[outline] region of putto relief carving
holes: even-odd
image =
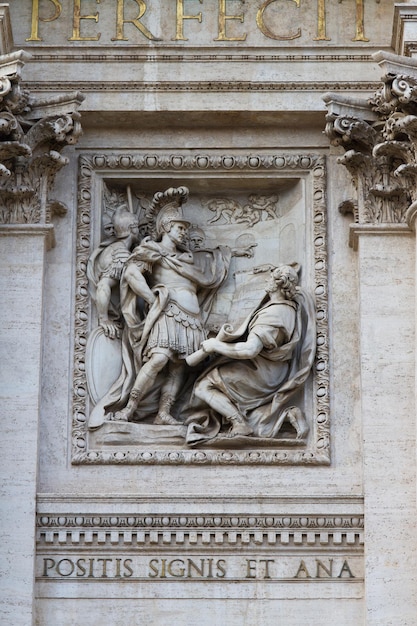
[[[325,324],[326,314],[321,305],[323,289],[309,285],[310,259],[301,258],[305,246],[303,188],[298,177],[282,180],[280,195],[269,188],[267,193],[233,191],[223,195],[194,195],[183,185],[150,192],[158,183],[141,185],[141,180],[129,184],[105,182],[96,222],[95,246],[79,267],[81,280],[77,294],[92,303],[91,313],[80,340],[86,344],[84,357],[80,354],[85,361],[85,384],[77,373],[75,410],[77,434],[80,422],[85,423],[84,440],[89,446],[85,461],[100,462],[111,456],[115,462],[274,462],[292,457],[285,451],[274,457],[274,450],[289,448],[314,460],[314,454],[307,453],[308,445],[316,442],[319,430],[328,417],[320,412],[320,424],[315,415],[320,398],[327,394],[327,387],[316,388],[323,366],[323,334],[316,331]],[[313,246],[324,246],[323,214],[312,223],[320,233]],[[240,216],[252,215],[252,220],[235,221],[236,210]],[[316,265],[319,274],[324,267],[324,257]],[[316,348],[321,356],[315,375]],[[86,222],[81,205],[82,231]],[[86,245],[81,233],[80,248]]]
[[[269,219],[275,220],[277,216],[277,211],[278,195],[267,196],[251,194],[248,199],[247,203],[242,205],[234,199],[224,198],[207,199],[202,201],[203,206],[205,206],[215,215],[207,222],[211,224],[213,223],[244,224],[251,228],[259,222]]]

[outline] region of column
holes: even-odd
[[[0,440],[0,468],[2,479],[0,494],[0,623],[27,626],[34,623],[34,582],[35,530],[40,402],[42,387],[42,347],[43,289],[46,249],[54,243],[52,219],[66,211],[66,207],[59,201],[49,198],[56,173],[69,161],[59,153],[68,144],[75,144],[81,132],[78,110],[83,98],[79,93],[63,94],[39,101],[22,97],[20,83],[22,70],[31,55],[23,51],[13,51],[10,21],[7,5],[0,5],[0,50],[7,53],[0,55],[0,80],[2,91],[0,106],[0,125],[2,130],[0,140],[0,249],[0,405],[2,409],[2,430]],[[36,133],[30,131],[36,124]]]
[[[378,52],[373,57],[381,66],[384,85],[371,98],[360,101],[352,94],[325,94],[328,111],[326,131],[333,145],[342,147],[345,152],[339,159],[351,175],[355,190],[353,198],[347,198],[340,207],[343,212],[352,211],[355,223],[351,225],[350,243],[357,251],[359,300],[360,382],[363,446],[363,479],[365,526],[365,597],[368,626],[411,625],[417,621],[417,563],[416,444],[416,247],[414,225],[417,202],[417,60],[384,52]],[[413,10],[407,17],[411,24],[417,14]]]

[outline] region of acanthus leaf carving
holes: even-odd
[[[326,132],[330,138],[333,145],[341,145],[347,149],[360,149],[364,151],[371,151],[376,138],[376,131],[367,121],[345,116],[336,117],[332,116],[328,116],[328,124],[326,128]]]
[[[29,55],[21,52],[0,56],[0,148],[0,224],[49,224],[53,215],[62,214],[62,207],[57,211],[58,204],[48,199],[57,172],[68,163],[68,159],[60,154],[65,145],[76,143],[81,133],[80,116],[77,110],[83,99],[81,94],[62,95],[39,102],[30,96],[29,92],[21,87],[20,69]]]
[[[416,201],[417,145],[417,78],[403,73],[399,74],[389,73],[383,77],[383,84],[367,102],[358,103],[355,98],[344,96],[338,100],[337,94],[327,94],[324,98],[328,105],[329,111],[327,118],[326,132],[332,144],[344,147],[347,153],[337,161],[348,169],[357,192],[355,222],[365,224],[405,223],[408,207]],[[351,114],[346,113],[350,106]]]

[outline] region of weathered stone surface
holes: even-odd
[[[2,290],[2,402],[4,417],[2,460],[2,620],[9,624],[137,624],[184,624],[325,624],[414,625],[417,612],[415,552],[416,484],[415,373],[415,148],[416,4],[379,1],[207,0],[97,2],[93,0],[50,1],[20,0],[0,9],[1,154],[0,187]],[[215,334],[230,313],[241,321],[254,307],[253,267],[300,263],[300,285],[316,298],[316,355],[312,373],[292,403],[303,411],[308,428],[299,438],[289,423],[274,446],[266,438],[254,447],[249,433],[192,447],[185,443],[185,425],[106,421],[101,428],[88,429],[90,412],[121,372],[120,330],[107,303],[89,285],[88,261],[96,250],[102,261],[95,288],[108,270],[117,267],[110,287],[117,297],[123,266],[135,243],[109,231],[117,205],[138,212],[140,237],[146,234],[144,220],[154,193],[184,186],[191,191],[182,217],[193,225],[195,242],[204,230],[206,248],[250,249],[253,256],[232,256],[228,275],[213,301],[209,330]],[[118,259],[108,264],[99,245],[108,238]]]

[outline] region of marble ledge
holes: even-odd
[[[201,504],[209,502],[218,504],[223,507],[225,503],[233,505],[242,503],[247,504],[247,494],[228,496],[226,500],[223,496],[196,496],[195,493],[162,495],[158,494],[150,495],[111,493],[75,493],[71,492],[57,493],[42,492],[37,494],[37,503],[39,511],[46,510],[45,507],[53,506],[64,507],[71,505],[77,506],[81,503],[94,510],[97,504],[100,508],[103,504],[133,506],[134,510],[139,505],[163,505],[176,503],[196,506],[196,510],[200,510]],[[322,494],[310,495],[301,495],[289,494],[282,495],[257,496],[255,504],[257,508],[271,505],[275,506],[278,504],[291,507],[316,505],[320,507],[327,506],[331,507],[338,506],[344,507],[347,503],[350,507],[363,507],[363,494],[337,494],[330,496]]]
[[[0,224],[0,236],[4,237],[11,236],[22,236],[45,237],[46,250],[49,250],[55,246],[55,237],[53,224]]]
[[[413,236],[413,232],[409,225],[405,223],[389,223],[367,224],[357,224],[355,223],[350,225],[349,240],[349,246],[353,248],[356,252],[358,249],[360,236],[373,235]]]

